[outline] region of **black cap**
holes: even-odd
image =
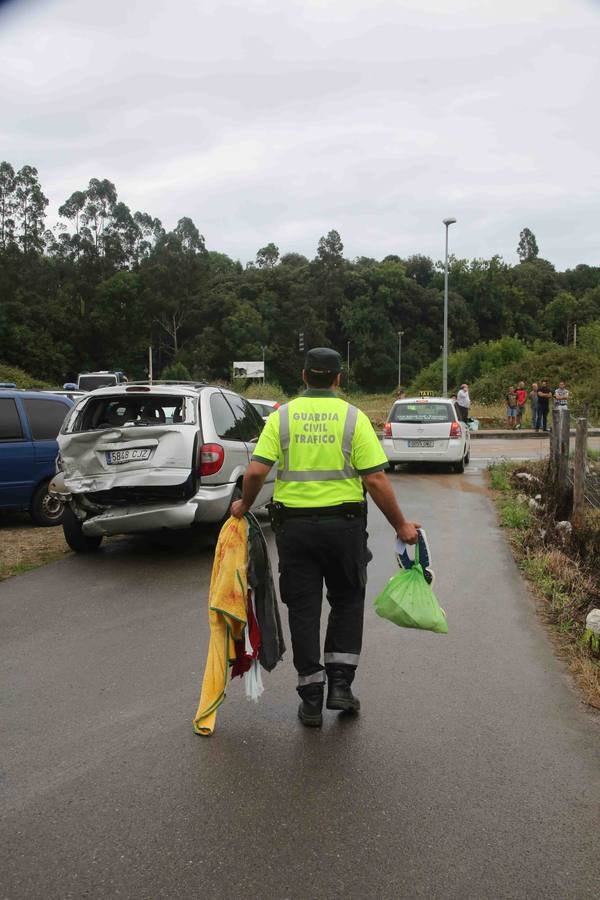
[[[308,371],[319,374],[336,374],[341,372],[342,364],[342,360],[340,354],[336,351],[332,349],[323,347],[309,349],[306,355],[304,369]]]

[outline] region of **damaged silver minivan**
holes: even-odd
[[[66,541],[74,551],[88,552],[98,548],[104,535],[187,528],[202,523],[219,523],[227,517],[231,502],[239,495],[243,474],[264,423],[260,415],[245,399],[233,392],[217,386],[158,383],[151,384],[129,384],[98,389],[79,400],[67,416],[58,438],[57,474],[49,489],[66,503],[63,525]],[[264,506],[272,497],[275,475],[273,468],[254,506]]]

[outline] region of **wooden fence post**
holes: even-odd
[[[558,463],[558,439],[560,426],[559,413],[558,407],[552,410],[552,426],[550,436],[550,468],[553,482],[556,482]]]
[[[575,447],[574,468],[574,478],[572,524],[573,528],[580,528],[583,524],[585,500],[585,487],[587,444],[587,418],[577,418]]]
[[[556,428],[555,445],[556,459],[554,471],[555,479],[555,497],[557,508],[557,517],[562,519],[567,514],[568,504],[568,469],[570,426],[570,414],[568,409],[560,408],[553,413],[553,422]]]

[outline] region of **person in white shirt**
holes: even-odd
[[[457,409],[462,422],[467,422],[471,402],[469,394],[469,387],[466,383],[461,385],[461,389],[458,391],[457,398]]]
[[[559,386],[554,392],[554,408],[563,409],[567,409],[568,407],[569,392],[564,381],[560,381]]]

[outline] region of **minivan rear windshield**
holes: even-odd
[[[106,386],[111,386],[117,384],[117,378],[115,375],[108,374],[104,375],[83,375],[78,378],[78,389],[85,391],[92,391],[95,389]]]
[[[455,417],[452,407],[450,403],[422,402],[417,403],[401,403],[397,404],[392,408],[389,421],[393,423],[441,423],[454,421]]]
[[[114,428],[142,427],[167,425],[193,424],[195,420],[195,409],[197,405],[192,398],[174,395],[119,394],[118,396],[105,395],[95,397],[91,396],[87,401],[78,407],[74,415],[66,421],[63,433],[81,432]]]

